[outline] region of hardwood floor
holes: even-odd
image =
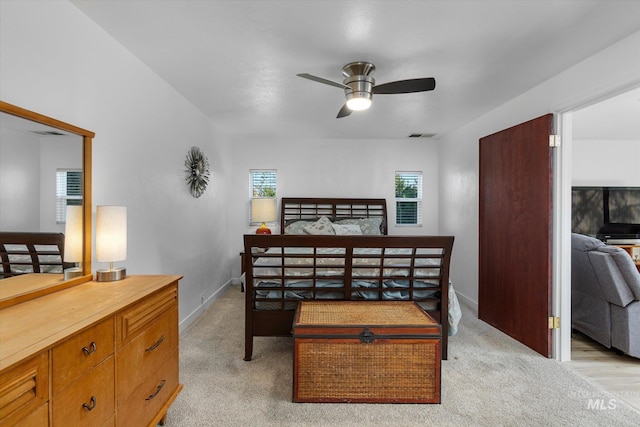
[[[572,355],[572,361],[567,363],[578,372],[601,386],[621,400],[640,411],[640,359],[619,354],[578,333],[573,333],[571,347]]]

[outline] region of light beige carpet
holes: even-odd
[[[476,313],[463,305],[463,316],[458,334],[450,339],[448,360],[442,362],[442,405],[406,404],[310,404],[292,403],[292,338],[255,338],[253,361],[244,362],[244,295],[237,286],[231,286],[180,339],[180,378],[185,387],[168,413],[167,426],[423,426],[427,425],[454,426],[640,426],[640,414],[599,387],[589,382],[559,362],[544,358],[507,336],[477,319]]]

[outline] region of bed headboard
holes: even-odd
[[[0,278],[5,278],[26,273],[63,273],[64,269],[70,267],[70,263],[63,263],[64,245],[64,233],[32,232],[0,232],[0,263],[1,267]]]
[[[282,232],[290,221],[303,219],[314,220],[324,216],[329,217],[332,221],[340,219],[355,218],[365,218],[382,217],[381,230],[382,234],[387,235],[387,218],[386,199],[350,198],[295,198],[283,197],[281,200],[281,216],[280,224]]]

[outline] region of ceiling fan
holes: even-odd
[[[350,115],[352,111],[359,111],[368,109],[372,102],[372,98],[373,94],[397,94],[430,91],[435,89],[435,79],[431,77],[395,81],[386,83],[379,85],[375,85],[375,80],[372,76],[375,70],[375,66],[372,63],[364,61],[350,62],[342,68],[342,73],[345,77],[342,84],[306,73],[297,74],[297,76],[328,85],[344,89],[346,98],[346,103],[338,113],[337,118],[341,118]]]

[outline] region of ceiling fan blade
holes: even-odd
[[[341,108],[336,118],[340,118],[348,116],[351,114],[352,110],[348,108],[346,104]]]
[[[349,87],[343,84],[331,81],[323,78],[308,74],[309,73],[299,73],[301,74],[297,74],[297,76],[314,81],[343,89],[349,89]]]
[[[374,86],[373,91],[374,94],[391,94],[410,93],[434,90],[436,85],[435,79],[431,77],[429,78],[424,78],[412,79],[396,81]]]

